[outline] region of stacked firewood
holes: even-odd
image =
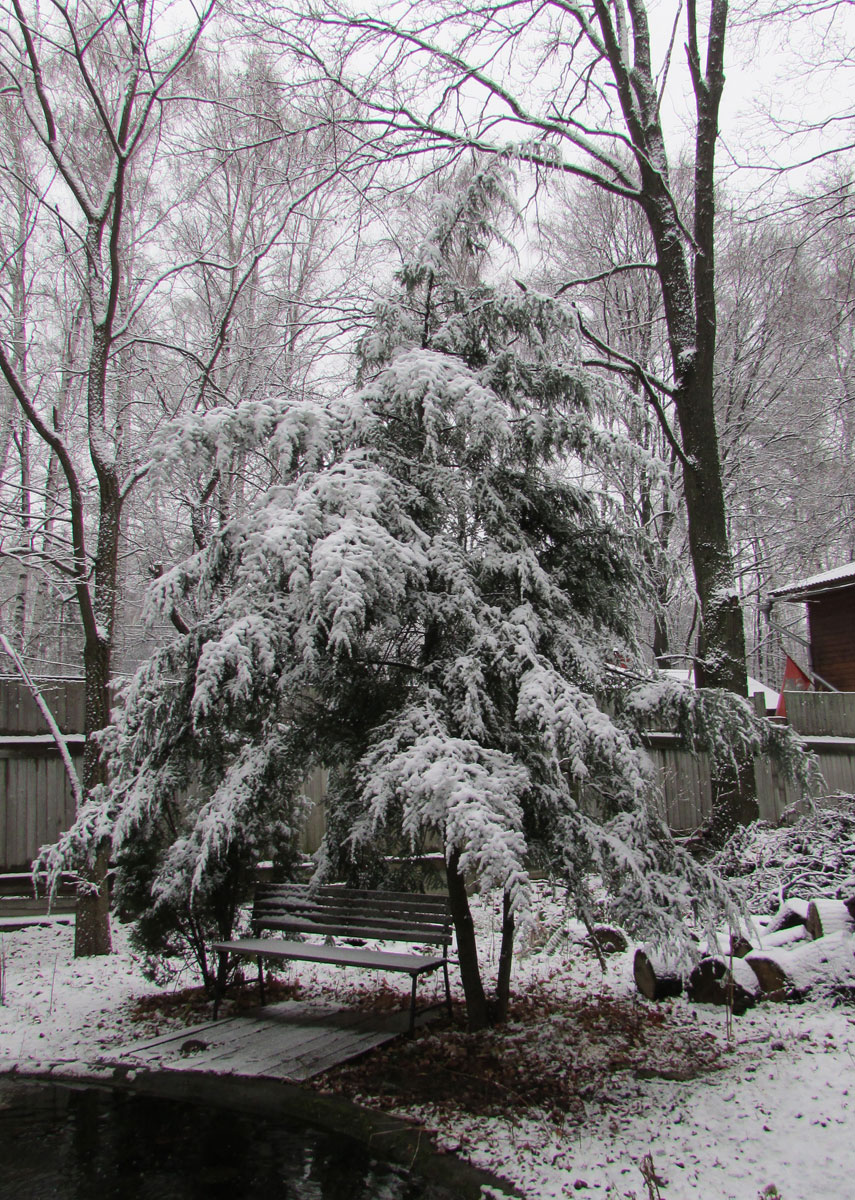
[[[834,999],[855,999],[855,895],[846,900],[819,898],[811,901],[789,898],[771,918],[754,920],[752,939],[737,935],[717,940],[688,972],[639,948],[634,956],[634,978],[639,991],[651,1001],[678,996],[685,990],[690,1000],[729,1006],[737,1016],[760,1000],[802,999],[810,995],[824,994]]]

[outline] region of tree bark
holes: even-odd
[[[509,1003],[515,928],[515,919],[511,907],[511,898],[506,890],[503,894],[503,910],[502,933],[498,969],[494,1014],[495,1023],[503,1023],[507,1018]]]
[[[467,1027],[470,1032],[475,1032],[486,1027],[489,1023],[488,1007],[480,972],[474,928],[463,876],[459,870],[460,852],[454,850],[447,860],[446,869],[450,905],[455,928],[459,963],[467,1010]]]
[[[83,761],[83,785],[86,796],[91,797],[95,788],[107,786],[107,765],[93,736],[108,724],[110,716],[110,691],[111,647],[108,639],[94,636],[88,630],[84,647],[85,693],[85,727],[86,739]],[[75,926],[75,957],[86,957],[111,953],[112,948],[109,916],[109,893],[108,872],[110,853],[110,840],[104,839],[95,849],[88,868],[82,872],[86,884],[78,898]]]

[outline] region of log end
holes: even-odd
[[[674,967],[655,961],[640,948],[635,951],[633,966],[633,974],[638,991],[651,1001],[659,1001],[679,996],[683,990],[683,979]]]

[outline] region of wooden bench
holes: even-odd
[[[257,885],[252,912],[253,937],[212,944],[215,952],[257,959],[261,1004],[264,1000],[263,960],[270,959],[320,963],[410,974],[411,982],[410,1035],[415,1028],[417,981],[421,975],[442,969],[449,1016],[451,1009],[448,969],[448,949],[452,940],[452,923],[448,899],[442,896],[350,889],[337,886],[312,887],[308,885],[266,883]],[[364,941],[401,942],[441,947],[441,954],[408,953],[365,947]],[[260,936],[265,932],[324,937],[324,943]],[[217,1018],[221,993],[216,993],[213,1018]],[[342,939],[344,944],[333,944],[332,938]]]

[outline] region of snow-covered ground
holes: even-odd
[[[563,1126],[535,1115],[467,1116],[443,1106],[408,1111],[437,1133],[438,1143],[512,1181],[532,1200],[579,1195],[644,1200],[657,1194],[643,1179],[639,1164],[650,1154],[664,1200],[781,1197],[785,1200],[849,1200],[855,1193],[855,1008],[816,1002],[795,1006],[766,1004],[735,1020],[729,1042],[723,1010],[675,1001],[657,1030],[659,1049],[651,1050],[650,1072],[618,1061],[612,1070],[601,1055],[615,1053],[602,1032],[568,1042],[555,1037],[556,1054],[572,1055],[575,1072],[589,1068],[597,1086],[583,1096],[584,1110]],[[0,1007],[0,1066],[30,1071],[60,1063],[104,1061],[117,1046],[148,1036],[154,1027],[132,1017],[134,999],[161,990],[144,979],[121,926],[114,929],[115,953],[107,959],[73,960],[73,928],[59,925],[2,935],[6,1003]],[[599,994],[623,1004],[634,1003],[629,953],[610,958],[605,978],[593,957],[575,943],[552,955],[530,950],[518,961],[514,984],[521,989],[535,985],[583,996]],[[316,967],[304,980],[308,988],[372,986],[366,975]],[[693,1078],[681,1079],[681,1048],[689,1037],[709,1048],[707,1069]],[[498,949],[487,912],[482,923],[482,949],[488,961]],[[539,1032],[541,1046],[551,1045],[548,1021]]]

